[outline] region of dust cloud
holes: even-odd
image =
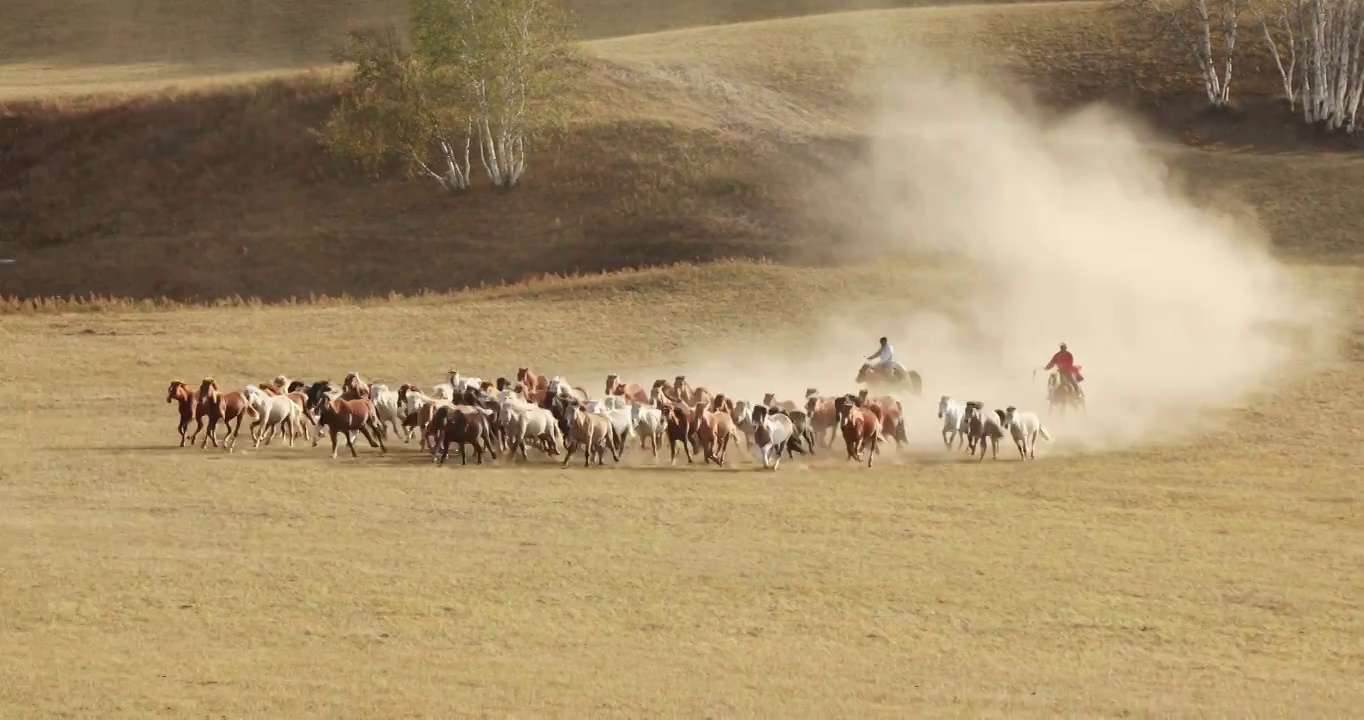
[[[1214,425],[1223,411],[1243,404],[1289,368],[1330,351],[1334,324],[1332,306],[1269,254],[1264,234],[1255,223],[1190,198],[1138,125],[1110,109],[1098,107],[1052,118],[979,78],[950,76],[921,59],[898,65],[912,71],[878,80],[865,161],[837,180],[843,191],[835,205],[864,240],[887,254],[920,259],[902,288],[906,311],[830,313],[808,338],[806,356],[779,367],[736,360],[732,351],[722,364],[694,359],[696,380],[722,379],[754,400],[770,389],[798,397],[810,386],[826,394],[856,390],[852,377],[881,334],[889,336],[901,363],[924,376],[923,398],[906,404],[911,439],[932,442],[941,424],[935,415],[938,396],[983,400],[989,408],[1014,405],[1046,415],[1045,373],[1036,372],[1065,341],[1085,374],[1088,416],[1068,416],[1051,429],[1065,448],[1091,450],[1128,448],[1181,438]]]

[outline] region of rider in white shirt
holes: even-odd
[[[867,357],[868,363],[871,367],[876,367],[888,365],[898,371],[902,375],[907,374],[907,370],[899,363],[894,360],[893,353],[893,348],[889,343],[887,337],[881,337],[879,349]]]

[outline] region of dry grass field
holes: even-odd
[[[1321,140],[1287,126],[1249,58],[1236,114],[1203,115],[1187,71],[1122,15],[1095,3],[929,7],[674,29],[850,9],[832,2],[574,2],[586,43],[573,123],[547,141],[517,192],[444,198],[418,181],[364,179],[324,158],[305,132],[335,100],[335,76],[317,67],[348,19],[396,18],[401,2],[206,3],[189,23],[166,2],[62,2],[20,2],[0,22],[0,173],[0,286],[0,413],[0,716],[505,717],[1354,717],[1364,702],[1364,293],[1356,202],[1364,171],[1349,142]],[[723,468],[655,460],[637,447],[604,468],[533,462],[437,467],[411,443],[330,460],[322,447],[179,448],[166,384],[212,375],[226,391],[275,377],[436,383],[449,366],[490,379],[527,365],[599,391],[608,371],[641,383],[678,374],[739,398],[851,391],[858,361],[884,333],[925,380],[924,398],[904,398],[911,442],[865,467],[823,450],[764,474],[742,450]],[[934,408],[940,393],[1045,411],[1042,385],[1029,374],[1067,339],[1089,375],[1090,413],[1046,421],[1055,438],[1025,463],[1010,446],[980,463],[942,450]],[[1118,110],[1061,117],[1022,108],[999,87],[1027,87],[1051,111],[1105,99]]]

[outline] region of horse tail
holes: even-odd
[[[1039,423],[1038,432],[1041,436],[1043,438],[1049,442],[1052,442],[1052,437],[1044,427]]]

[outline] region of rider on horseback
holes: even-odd
[[[1066,343],[1062,342],[1059,346],[1059,351],[1055,353],[1043,370],[1046,371],[1056,367],[1061,377],[1078,396],[1083,397],[1083,392],[1079,385],[1080,380],[1084,379],[1080,376],[1079,369],[1075,364],[1073,355],[1068,351]]]
[[[901,364],[894,360],[893,355],[893,349],[885,336],[879,339],[880,345],[878,350],[867,357],[866,360],[870,361],[867,367],[874,368],[885,366],[891,368],[893,377],[898,370],[898,377],[904,377],[909,373]]]

